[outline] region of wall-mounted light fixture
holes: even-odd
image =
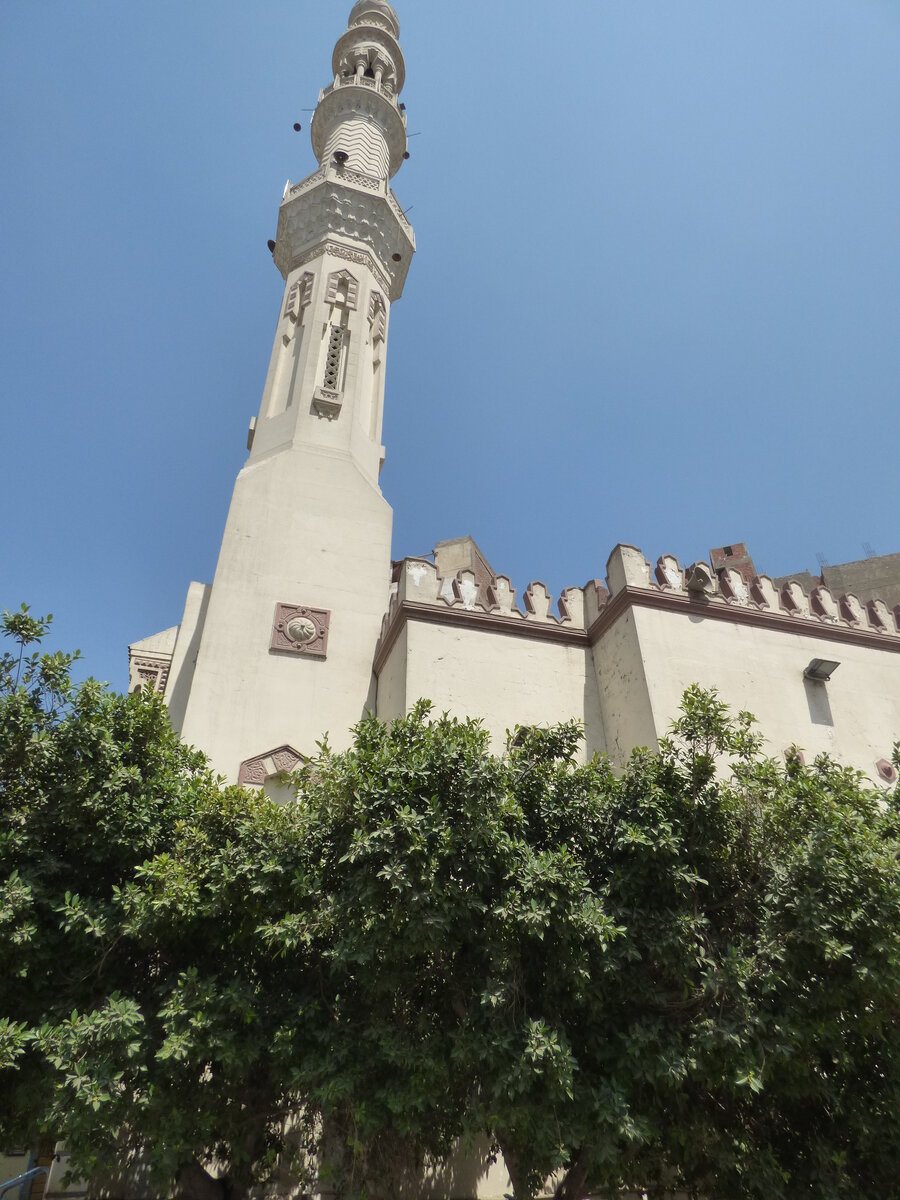
[[[804,677],[813,680],[820,682],[824,682],[829,681],[834,671],[841,665],[838,661],[815,658],[811,660],[804,672]]]

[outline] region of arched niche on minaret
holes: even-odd
[[[388,311],[386,299],[379,290],[373,288],[368,301],[365,342],[362,354],[359,422],[366,435],[373,440],[380,436],[381,413],[383,404]]]
[[[358,304],[359,290],[359,280],[346,269],[341,269],[329,274],[326,292],[326,303],[334,306],[338,305],[349,310],[355,310]]]
[[[314,276],[310,271],[302,271],[286,282],[285,299],[280,321],[280,345],[276,339],[277,359],[266,415],[271,418],[278,415],[291,406],[296,388],[306,325],[305,314],[312,301]]]

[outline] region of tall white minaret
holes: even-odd
[[[392,302],[400,297],[415,246],[414,233],[388,183],[407,155],[406,117],[399,96],[406,76],[396,13],[386,0],[358,0],[333,53],[333,82],[321,92],[312,125],[312,144],[320,167],[305,180],[286,188],[279,213],[274,259],[286,283],[259,415],[250,426],[249,458],[237,478],[213,585],[191,585],[165,691],[174,724],[228,779],[260,784],[308,753],[326,732],[335,746],[348,742],[350,727],[374,706],[373,656],[390,593],[391,511],[377,484],[385,453],[381,441],[387,342]]]

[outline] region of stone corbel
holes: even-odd
[[[320,418],[325,418],[331,421],[339,416],[342,406],[342,393],[322,387],[318,387],[313,394],[312,409]]]

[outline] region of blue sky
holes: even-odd
[[[618,540],[692,561],[723,542],[747,540],[759,569],[774,574],[862,557],[866,541],[881,553],[897,551],[897,414],[900,371],[900,3],[888,0],[562,0],[550,5],[399,2],[413,155],[393,184],[416,228],[419,250],[391,325],[382,487],[395,512],[394,554],[425,553],[437,540],[471,532],[494,565],[521,587],[540,577],[554,591],[599,575]],[[314,169],[307,124],[350,2],[161,0],[139,6],[116,0],[4,0],[0,7],[0,387],[5,409],[2,604],[54,610],[59,643],[83,647],[86,671],[125,687],[128,642],[178,622],[189,580],[210,581],[249,418],[258,408],[282,287],[267,250],[285,180]]]

